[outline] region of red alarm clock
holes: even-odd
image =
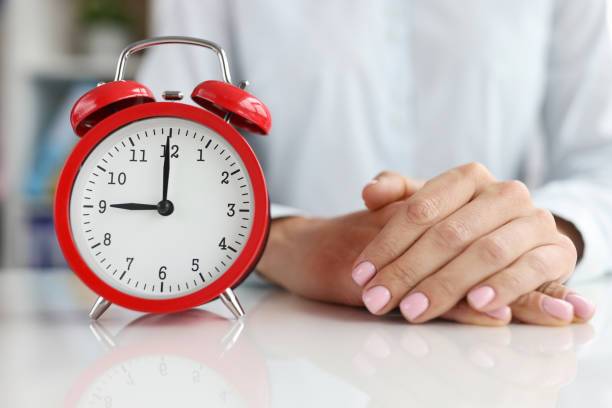
[[[235,127],[259,134],[267,134],[271,125],[271,114],[262,102],[244,90],[246,80],[238,86],[232,85],[227,58],[222,48],[210,41],[185,37],[161,37],[134,43],[125,48],[119,57],[115,81],[101,85],[82,96],[75,104],[71,113],[71,125],[81,139],[67,159],[57,185],[54,211],[56,231],[60,246],[71,268],[87,286],[100,296],[89,315],[96,320],[112,303],[142,312],[165,313],[188,309],[220,297],[237,318],[245,313],[232,290],[254,267],[264,248],[269,228],[269,200],[261,167],[254,153]],[[181,103],[182,94],[178,91],[167,91],[162,95],[166,102],[156,102],[151,91],[142,84],[122,79],[126,61],[132,53],[160,44],[180,44],[204,47],[215,52],[219,60],[224,81],[203,81],[193,91],[191,97],[201,108]]]

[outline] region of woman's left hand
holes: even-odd
[[[367,206],[372,210],[398,200],[403,202],[402,207],[358,257],[354,265],[353,277],[363,288],[363,301],[373,314],[383,314],[398,306],[408,321],[423,322],[445,314],[464,297],[473,309],[487,313],[511,304],[514,317],[528,321],[535,310],[544,311],[538,315],[539,324],[555,324],[573,314],[580,320],[588,320],[594,314],[594,305],[557,283],[565,281],[573,271],[577,257],[576,244],[558,229],[552,214],[533,205],[526,187],[518,181],[499,182],[480,164],[468,164],[449,171],[424,184],[392,172],[384,172],[364,188],[363,196]],[[542,316],[549,316],[549,321],[542,321]]]

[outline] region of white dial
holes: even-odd
[[[155,117],[134,122],[113,132],[100,142],[84,161],[75,180],[70,199],[70,224],[75,243],[84,260],[97,276],[114,288],[134,296],[152,299],[165,299],[182,296],[200,290],[221,276],[239,256],[251,232],[254,206],[252,185],[246,167],[233,147],[222,137],[207,127],[189,120],[172,117]],[[164,150],[169,135],[167,202],[173,203],[170,215],[166,204],[162,209],[164,169]]]

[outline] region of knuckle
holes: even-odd
[[[563,248],[569,262],[570,262],[574,265],[576,264],[578,255],[576,247],[572,240],[568,237],[562,234],[559,234],[559,239],[561,248]]]
[[[471,162],[459,167],[458,169],[463,172],[463,174],[470,176],[475,176],[479,175],[486,174],[488,175],[489,173],[487,169],[482,163],[478,162]]]
[[[458,289],[455,283],[451,280],[444,278],[435,276],[431,278],[430,286],[431,290],[425,292],[431,292],[435,293],[435,297],[444,301],[452,300],[458,297]],[[430,296],[432,299],[434,296]],[[460,294],[463,295],[463,293]]]
[[[550,275],[552,270],[551,261],[542,251],[534,250],[525,256],[526,258],[525,260],[528,268],[542,277],[546,277]]]
[[[505,263],[509,253],[508,244],[501,237],[497,236],[490,236],[483,239],[480,245],[480,256],[483,261],[496,265]]]
[[[506,270],[503,275],[499,277],[499,282],[494,285],[495,287],[502,288],[505,292],[510,293],[521,293],[525,285],[524,280],[516,271]]]
[[[364,251],[365,259],[394,259],[397,255],[397,251],[395,246],[390,240],[386,239],[382,239],[375,243],[376,244],[369,248],[368,247],[369,251]]]
[[[436,219],[440,211],[439,207],[440,205],[440,200],[434,197],[428,198],[419,198],[406,204],[406,211],[409,221],[419,225],[429,224]]]
[[[556,224],[554,218],[554,217],[550,211],[545,209],[539,208],[537,208],[534,215],[542,224],[548,227],[554,228],[556,231]]]
[[[518,180],[511,180],[505,181],[499,183],[500,190],[500,194],[505,197],[511,198],[523,202],[530,201],[530,194],[529,190],[526,185],[522,182]]]
[[[532,305],[538,304],[538,300],[540,295],[536,292],[533,292],[533,291],[526,294],[524,294],[518,297],[513,303],[513,305],[518,306],[522,308],[526,308]]]
[[[437,245],[446,249],[457,250],[464,248],[469,243],[469,231],[465,224],[459,221],[453,220],[447,220],[436,225],[433,229],[434,239]]]
[[[408,264],[399,264],[399,262],[394,262],[386,267],[385,275],[396,285],[401,287],[405,289],[413,288],[418,282],[418,273]]]
[[[550,281],[543,284],[538,288],[538,291],[547,295],[560,299],[564,299],[567,294],[571,291],[566,287],[554,281]]]

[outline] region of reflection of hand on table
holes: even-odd
[[[255,308],[250,311],[246,331],[269,359],[297,361],[307,360],[320,369],[350,384],[371,396],[370,407],[415,403],[419,406],[447,406],[449,401],[459,406],[555,407],[558,391],[574,379],[576,368],[576,358],[573,347],[579,343],[574,339],[592,337],[592,328],[588,325],[578,325],[556,328],[515,325],[499,328],[460,326],[439,322],[424,326],[406,325],[400,315],[377,317],[362,313],[358,310],[308,301],[284,292],[276,292],[266,298]]]

